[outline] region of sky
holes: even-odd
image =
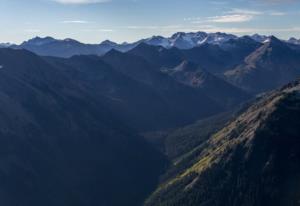
[[[20,43],[33,37],[38,36],[44,37],[49,36],[60,39],[71,38],[87,43],[99,43],[104,40],[108,39],[119,43],[124,42],[132,42],[142,38],[146,38],[155,35],[169,36],[176,32],[193,32],[197,31],[218,32],[216,31],[231,33],[241,36],[257,33],[268,35],[272,34],[280,38],[285,39],[292,37],[300,38],[300,0],[0,0],[0,24],[1,28],[0,37],[0,42]]]

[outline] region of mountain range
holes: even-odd
[[[37,37],[18,45],[0,44],[0,53],[0,205],[7,206],[174,206],[242,206],[263,206],[267,205],[284,206],[299,206],[300,154],[299,136],[300,132],[300,47],[296,38],[285,41],[272,36],[257,35],[238,37],[234,35],[221,33],[185,33],[179,32],[168,38],[156,36],[133,43],[118,44],[110,41],[105,41],[99,44],[84,44],[72,39],[59,40],[49,37],[43,38]]]
[[[141,43],[145,43],[149,45],[157,46],[161,46],[167,48],[189,49],[200,46],[205,44],[222,45],[231,40],[237,39],[241,38],[232,34],[228,34],[219,32],[213,33],[199,32],[189,33],[179,32],[169,37],[155,36],[148,38],[139,40],[135,42],[131,43],[124,42],[120,44],[107,40],[104,41],[98,44],[85,44],[75,40],[69,38],[62,40],[55,39],[51,37],[43,37],[45,38],[38,37],[25,41],[19,45],[17,45],[6,43],[0,44],[0,47],[5,47],[20,48],[29,50],[39,55],[46,56],[69,57],[76,55],[102,55],[113,49],[123,52],[127,52]],[[257,41],[255,42],[263,43],[269,40],[270,36],[255,34],[251,36],[245,36]],[[286,41],[288,43],[299,45],[300,41],[293,37]]]

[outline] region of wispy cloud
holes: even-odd
[[[184,18],[184,21],[187,21],[193,24],[201,24],[206,22],[215,23],[238,23],[247,22],[252,20],[257,17],[269,15],[267,16],[282,16],[287,15],[285,12],[268,10],[269,11],[253,10],[246,9],[240,8],[234,8],[230,10],[222,12],[222,15],[215,16],[209,17],[198,17]]]
[[[65,4],[88,4],[101,3],[108,2],[111,0],[52,0],[58,3]]]
[[[251,15],[260,15],[264,14],[264,12],[257,10],[252,10],[237,8],[235,8],[225,13],[232,14],[236,14]]]
[[[252,15],[242,14],[234,14],[230,15],[226,15],[210,17],[206,18],[208,19],[208,22],[221,23],[234,23],[245,22],[249,21],[253,19],[253,17]]]
[[[284,16],[287,14],[284,12],[272,11],[268,13],[270,14],[268,15],[275,16]]]
[[[98,29],[99,32],[106,32],[107,33],[114,32],[114,30],[112,29]]]
[[[196,17],[184,18],[184,21],[188,21],[191,23],[195,24],[199,24],[207,22],[220,23],[238,23],[251,21],[253,19],[257,16],[265,14],[264,13],[264,12],[257,10],[252,10],[237,8],[233,8],[235,9],[230,9],[232,10],[222,12],[222,15],[215,16],[209,17]]]
[[[161,27],[157,26],[126,26],[125,29],[150,29],[150,30],[154,29],[158,29]]]

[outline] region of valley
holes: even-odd
[[[217,32],[213,33],[200,32],[190,33],[179,32],[169,37],[155,36],[132,43],[118,44],[107,40],[99,44],[85,44],[72,39],[57,40],[51,37],[37,37],[19,44],[0,44],[0,61],[0,204],[4,206],[156,206],[241,206],[261,206],[265,205],[292,206],[299,204],[300,161],[300,118],[300,45],[296,39],[281,40],[273,36],[256,35],[242,36]]]

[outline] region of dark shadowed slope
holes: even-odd
[[[101,58],[103,61],[112,66],[112,68],[131,78],[148,86],[158,95],[164,100],[164,103],[172,115],[172,119],[168,119],[168,124],[172,127],[182,125],[217,113],[224,109],[223,105],[218,104],[210,98],[203,92],[195,88],[179,83],[171,77],[166,74],[161,73],[155,66],[142,58],[128,53],[122,53],[112,50]],[[158,114],[157,119],[162,118]]]
[[[95,98],[85,91],[89,88],[77,83],[68,72],[49,64],[39,57],[27,51],[22,50],[0,49],[0,120],[1,124],[0,131],[0,204],[7,206],[21,205],[26,206],[68,206],[83,205],[96,206],[103,205],[110,206],[129,205],[140,205],[144,198],[155,185],[156,180],[165,164],[164,158],[130,130],[122,125],[112,114],[106,106],[106,98]]]
[[[166,67],[168,68],[172,68],[176,66],[182,62],[182,61],[187,60],[200,65],[203,68],[213,73],[221,73],[230,65],[232,65],[233,58],[230,53],[222,49],[218,45],[206,44],[196,47],[189,49],[184,50],[180,50],[176,48],[167,49],[162,47],[153,46],[145,44],[141,44],[127,53],[130,53],[142,57],[149,62],[155,65],[158,69]]]
[[[155,65],[157,69],[161,69],[162,67],[166,67],[171,68],[176,66],[184,60],[183,54],[182,54],[181,50],[180,50],[176,48],[167,49],[161,46],[154,46],[144,43],[142,43],[137,46],[127,53],[132,54],[143,58],[149,62]]]
[[[169,121],[176,117],[169,109],[164,99],[155,91],[147,85],[133,79],[115,70],[96,56],[75,56],[70,59],[66,59],[48,58],[48,61],[58,67],[62,68],[76,83],[86,90],[85,92],[97,99],[103,99],[105,96],[105,101],[106,107],[111,109],[116,116],[129,126],[138,130],[147,130],[156,129],[162,127],[170,127],[174,122]]]
[[[281,89],[268,94],[255,103],[235,120],[214,135],[185,158],[176,163],[175,167],[179,168],[176,174],[169,177],[168,181],[164,182],[150,198],[145,205],[200,206],[220,205],[227,206],[238,206],[242,205],[253,206],[275,205],[276,206],[292,206],[299,205],[300,168],[299,164],[300,158],[300,142],[299,138],[300,130],[300,80],[288,85]]]
[[[187,50],[182,50],[184,54],[184,59],[188,60],[194,63],[198,64],[204,69],[205,69],[210,72],[216,74],[223,73],[231,64],[232,66],[232,61],[234,60],[231,54],[225,50],[221,49],[219,45],[204,44],[204,45]]]
[[[131,127],[141,131],[146,131],[174,127],[192,122],[199,118],[205,117],[208,115],[216,113],[222,110],[222,106],[219,106],[208,97],[202,93],[194,89],[176,82],[167,75],[155,70],[153,66],[141,58],[126,54],[121,53],[113,50],[102,58],[95,56],[75,56],[69,59],[47,58],[48,62],[65,70],[72,79],[83,88],[85,88],[87,93],[96,98],[101,98],[105,97],[107,107],[111,109],[116,116]]]
[[[231,64],[234,65],[242,62],[246,56],[247,57],[249,55],[261,46],[262,46],[262,43],[256,41],[251,38],[252,37],[246,36],[245,36],[238,38],[229,40],[220,45],[221,48],[226,51],[230,53],[233,58]]]
[[[185,60],[198,64],[203,68],[212,73],[217,74],[221,74],[234,66],[243,62],[243,59],[260,46],[261,44],[255,41],[248,37],[240,37],[242,38],[232,39],[226,41],[219,45],[211,44],[205,44],[195,47],[188,49],[169,48],[169,49],[159,46],[155,46],[142,43],[137,46],[127,53],[142,57],[149,62],[155,65],[158,69],[166,67],[168,68],[172,68],[178,65]]]
[[[237,87],[214,75],[203,69],[198,65],[188,61],[184,61],[176,67],[172,69],[165,69],[164,72],[168,74],[179,82],[190,86],[199,89],[209,97],[219,104],[224,106],[230,108],[245,101],[252,97],[248,93]]]
[[[300,52],[289,47],[286,43],[281,41],[274,37],[271,37],[269,42],[266,43],[251,54],[245,59],[244,63],[238,66],[234,69],[225,73],[226,78],[236,85],[249,91],[254,93],[258,93],[274,89],[287,83],[294,80],[300,76]]]

